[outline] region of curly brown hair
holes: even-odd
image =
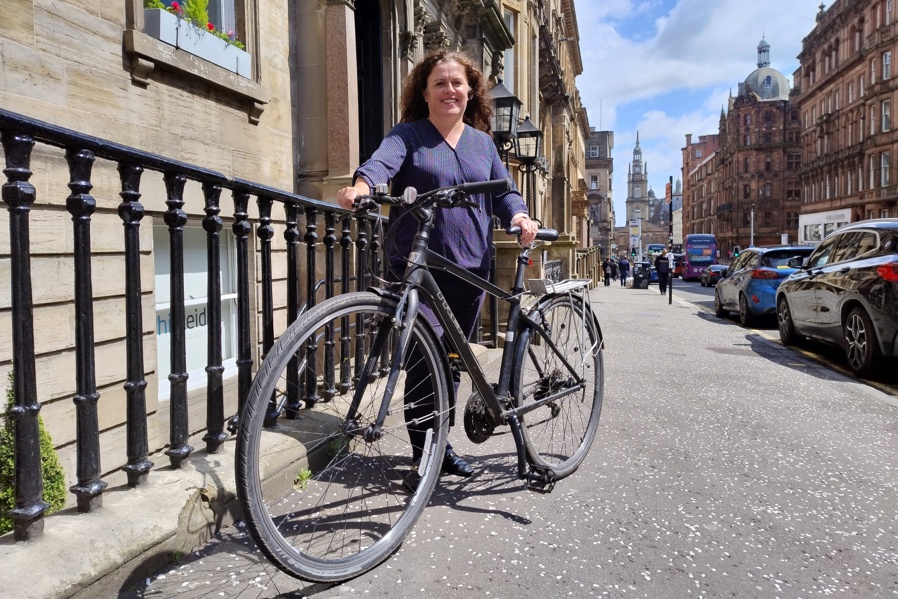
[[[427,86],[427,80],[432,70],[440,63],[448,61],[455,62],[464,68],[472,94],[468,100],[463,120],[467,124],[488,134],[491,133],[490,119],[492,114],[492,106],[487,94],[484,75],[474,64],[469,56],[461,52],[438,50],[428,54],[416,64],[406,80],[401,99],[401,122],[411,122],[428,118],[429,109],[422,95]]]

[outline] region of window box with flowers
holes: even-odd
[[[159,0],[144,0],[144,33],[152,37],[247,78],[251,76],[251,66],[250,55],[243,50],[243,44],[237,40],[233,31],[226,32],[218,31],[213,24],[209,22],[206,7],[209,0],[185,0],[184,6],[175,0],[168,7]]]

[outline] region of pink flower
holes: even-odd
[[[180,12],[181,8],[178,2],[172,2],[171,7],[174,10]]]

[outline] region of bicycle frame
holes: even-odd
[[[398,295],[397,313],[394,317],[394,326],[402,332],[390,370],[376,425],[361,433],[368,438],[377,438],[386,419],[389,405],[398,382],[402,358],[408,345],[414,321],[419,317],[420,292],[435,313],[437,320],[443,327],[446,341],[455,352],[471,379],[473,387],[483,400],[489,419],[494,426],[509,424],[516,445],[518,458],[518,478],[525,479],[543,488],[554,484],[554,474],[549,469],[537,468],[532,464],[529,473],[524,466],[530,461],[526,454],[520,422],[521,415],[583,388],[585,383],[576,370],[559,351],[541,324],[523,312],[521,300],[524,295],[524,272],[529,260],[530,247],[523,248],[517,260],[517,267],[512,291],[508,292],[474,274],[427,248],[429,233],[433,225],[433,207],[417,207],[413,209],[420,223],[403,279],[404,288]],[[499,380],[495,388],[487,380],[478,360],[470,348],[468,339],[462,331],[431,273],[429,268],[438,268],[508,303],[510,307],[507,322],[505,343],[502,354]],[[513,407],[510,395],[511,370],[518,352],[525,349],[517,344],[515,336],[523,320],[536,330],[542,339],[555,353],[569,373],[573,383],[565,388],[525,407]],[[361,381],[377,367],[373,357],[363,368]],[[357,389],[352,406],[358,406],[364,392],[364,384]],[[386,333],[375,343],[376,348],[386,338]],[[380,353],[372,350],[371,357]]]

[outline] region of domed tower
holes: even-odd
[[[734,246],[745,247],[751,245],[773,245],[781,243],[784,233],[793,242],[797,238],[797,216],[800,209],[798,170],[795,165],[800,163],[800,124],[797,107],[791,101],[791,84],[782,73],[771,67],[771,45],[762,37],[757,47],[757,67],[738,86],[738,94],[729,100],[727,110],[721,110],[720,129],[720,146],[716,168],[718,175],[716,205],[705,210],[702,215],[714,221],[713,232],[718,236],[718,249],[728,253]]]
[[[640,208],[640,217],[645,220],[649,219],[648,185],[647,164],[644,165],[643,160],[642,152],[639,141],[639,133],[637,132],[636,142],[633,154],[633,159],[629,167],[628,175],[626,209],[628,221],[636,218],[635,209]]]

